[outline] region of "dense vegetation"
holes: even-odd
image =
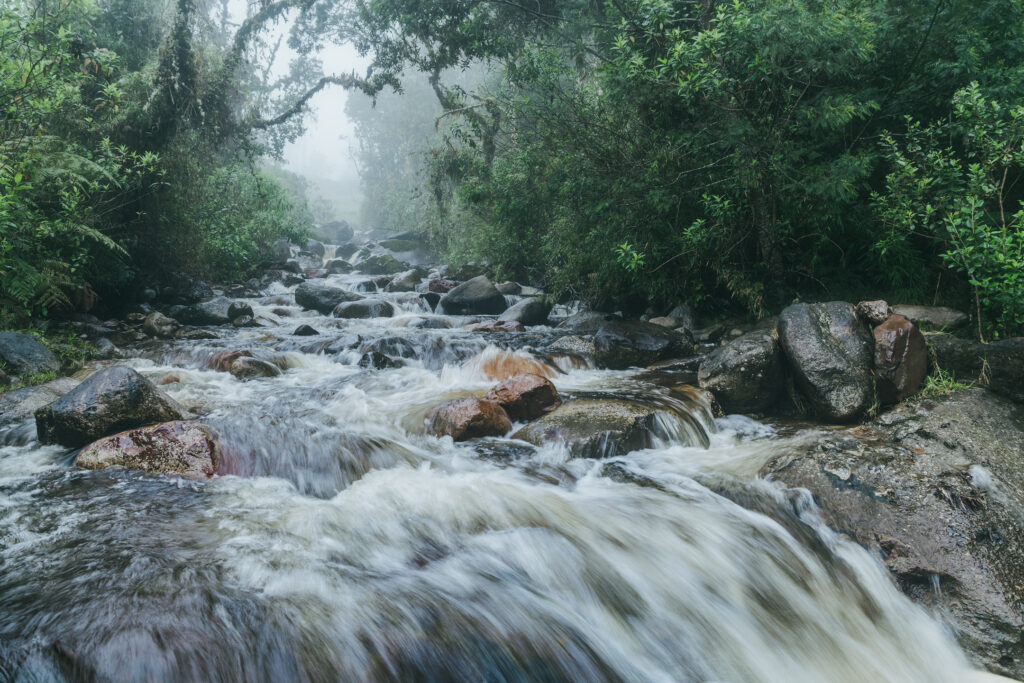
[[[181,0],[17,0],[0,8],[0,102],[4,108],[0,138],[0,302],[6,315],[59,306],[87,281],[103,293],[149,278],[241,276],[258,264],[276,235],[298,237],[311,220],[308,209],[261,169],[261,160],[301,130],[301,112],[320,89],[332,85],[361,90],[377,100],[352,98],[347,113],[356,121],[367,202],[363,220],[379,230],[423,230],[452,260],[487,260],[499,273],[587,297],[598,306],[643,308],[681,301],[763,317],[794,298],[883,296],[906,301],[947,303],[974,310],[984,337],[1024,330],[1024,182],[1024,3],[1019,0],[567,0],[520,3],[515,0],[279,0],[253,5],[240,25],[228,20],[228,6]],[[372,62],[366,76],[336,73],[315,59],[327,41],[352,41]],[[289,26],[288,45],[298,56],[285,78],[268,74],[282,32]]]

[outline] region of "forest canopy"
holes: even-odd
[[[453,261],[487,261],[499,276],[530,281],[611,309],[677,302],[764,317],[795,298],[885,297],[909,302],[954,304],[979,313],[984,337],[1024,330],[1024,147],[1024,4],[1019,0],[830,0],[559,0],[280,0],[249,5],[236,20],[228,3],[138,0],[19,0],[0,7],[0,100],[4,107],[0,140],[0,277],[5,315],[49,311],[85,282],[110,291],[177,277],[238,278],[258,267],[279,235],[299,240],[314,220],[301,198],[263,171],[263,161],[300,133],[308,106],[328,86],[353,90],[346,113],[355,121],[366,202],[365,229],[427,233],[436,249]],[[321,47],[336,43],[354,44],[370,64],[364,74],[342,71],[319,58]],[[270,70],[283,41],[295,55],[285,76]]]

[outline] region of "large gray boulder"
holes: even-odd
[[[777,412],[785,392],[785,381],[782,357],[775,330],[754,330],[716,349],[701,362],[698,372],[698,382],[701,387],[712,392],[722,409],[729,413],[769,413]]]
[[[567,330],[579,335],[593,335],[604,325],[610,321],[621,320],[620,316],[614,314],[602,313],[594,311],[583,311],[568,317],[557,325],[557,329]]]
[[[641,321],[614,320],[606,322],[598,330],[594,337],[595,349],[595,360],[599,367],[618,369],[648,365],[685,354],[692,346],[682,334],[661,326]]]
[[[359,300],[361,297],[357,294],[340,288],[304,282],[295,289],[295,299],[297,304],[306,310],[314,310],[325,315],[329,314],[341,303]]]
[[[523,440],[538,446],[549,444],[560,444],[565,446],[573,457],[588,457],[592,458],[613,457],[651,446],[656,427],[655,423],[656,409],[636,402],[619,399],[582,399],[564,403],[554,410],[525,426],[513,434],[511,438]]]
[[[59,444],[70,447],[83,446],[104,436],[128,429],[156,423],[182,419],[186,413],[183,408],[156,388],[151,382],[129,367],[115,366],[95,373],[62,397],[50,404],[37,410],[35,414],[36,424],[40,442],[46,444]]]
[[[1019,403],[1024,403],[1024,337],[1017,337],[984,344],[976,341],[958,338],[947,334],[934,333],[926,335],[926,341],[931,353],[932,365],[936,368],[951,374],[960,382],[972,383],[989,389]]]
[[[824,421],[849,422],[861,417],[873,403],[874,395],[872,372],[872,340],[866,328],[857,317],[853,305],[845,302],[829,302],[810,304],[795,304],[786,308],[779,316],[778,330],[779,340],[793,374],[796,386],[808,400],[814,413]]]
[[[357,270],[363,273],[374,275],[393,275],[407,270],[409,266],[405,263],[388,254],[379,254],[369,256],[356,264]]]
[[[969,322],[969,318],[965,313],[948,307],[934,306],[896,305],[892,307],[893,313],[903,316],[923,329],[946,330],[953,330],[964,326]]]
[[[251,308],[246,304],[239,304],[224,296],[218,296],[209,300],[187,306],[173,314],[179,322],[190,325],[226,325],[232,322],[233,318],[242,315],[246,309],[251,313]]]
[[[546,324],[552,307],[541,298],[537,297],[530,297],[522,300],[505,310],[497,319],[502,322],[518,322],[528,326]]]
[[[219,464],[220,456],[215,437],[211,429],[202,423],[187,421],[174,421],[126,431],[100,439],[83,448],[75,458],[75,463],[78,467],[95,470],[112,468],[138,470],[153,474],[174,474],[196,479],[205,479],[213,476]]]
[[[155,311],[147,316],[143,323],[143,331],[154,337],[164,339],[169,339],[173,338],[180,327],[179,323],[175,320],[157,311]]]
[[[496,288],[486,276],[480,275],[460,284],[443,296],[438,304],[445,312],[452,315],[474,315],[501,314],[506,310],[507,306],[504,296]]]
[[[831,432],[801,452],[781,454],[762,469],[762,476],[811,491],[825,524],[872,551],[887,565],[897,586],[948,624],[977,664],[1018,680],[1024,680],[1024,563],[1024,459],[1024,408],[984,390],[971,389],[938,399],[905,403],[866,426]]]
[[[333,316],[337,318],[352,319],[365,319],[374,318],[393,317],[395,313],[395,308],[391,303],[383,300],[373,299],[364,299],[356,301],[340,303],[333,311]]]
[[[49,372],[58,372],[61,367],[61,361],[49,349],[33,336],[16,332],[1,332],[0,337],[0,360],[13,375],[31,376]]]

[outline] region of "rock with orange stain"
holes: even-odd
[[[202,479],[211,477],[216,471],[219,461],[218,447],[211,429],[202,423],[191,421],[174,421],[126,431],[96,441],[82,449],[74,461],[77,466],[87,469],[125,468],[155,474],[176,474],[191,478]]]
[[[471,331],[476,332],[503,332],[507,333],[524,332],[525,328],[523,324],[517,321],[501,321],[495,320],[478,324],[473,327]]]
[[[428,431],[435,436],[450,436],[456,441],[463,441],[475,438],[490,436],[502,436],[511,430],[511,420],[500,405],[492,401],[475,398],[467,398],[447,402],[435,408],[427,415]]]
[[[501,381],[521,374],[534,374],[546,377],[552,377],[558,374],[558,370],[539,359],[528,356],[518,355],[512,353],[504,352],[489,358],[478,358],[478,362],[482,371],[489,379]]]
[[[505,380],[490,390],[484,399],[498,403],[513,420],[532,420],[550,412],[560,406],[562,401],[553,383],[547,378],[534,374],[524,374]]]
[[[211,369],[221,372],[228,372],[235,360],[244,357],[253,357],[252,351],[244,350],[235,350],[233,351],[228,351],[215,354],[208,359],[207,366]]]

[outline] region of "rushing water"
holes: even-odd
[[[602,395],[641,397],[663,409],[657,447],[610,460],[569,459],[560,447],[535,448],[503,438],[458,444],[424,435],[423,418],[431,407],[448,398],[485,392],[496,365],[532,356],[461,328],[465,320],[436,317],[412,294],[382,294],[402,309],[396,318],[346,322],[299,310],[288,290],[250,302],[269,327],[223,331],[218,341],[142,344],[128,362],[217,429],[226,454],[221,476],[205,483],[119,471],[76,471],[68,451],[10,437],[0,452],[0,680],[373,681],[379,680],[480,681],[963,681],[967,664],[949,634],[895,590],[878,560],[820,526],[809,496],[755,479],[760,465],[781,450],[807,447],[815,433],[780,436],[770,427],[736,416],[713,421],[700,400],[651,384],[644,373],[599,371],[562,360],[553,381],[565,397]],[[289,369],[279,378],[245,381],[205,368],[210,354],[239,347],[261,352]],[[380,339],[407,359],[403,368],[361,369],[359,346]],[[516,336],[518,346],[543,345],[551,331]],[[304,322],[322,331],[319,337],[290,336]],[[359,276],[334,276],[328,282],[353,287]],[[11,434],[32,433],[23,426],[0,425]]]

